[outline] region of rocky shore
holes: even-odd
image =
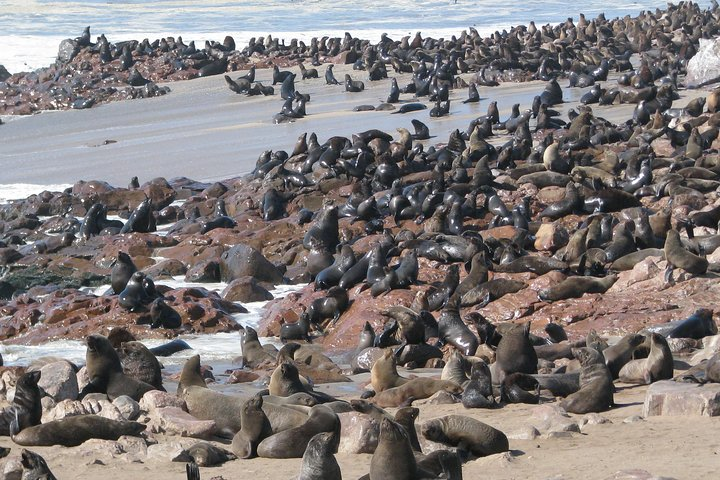
[[[2,387],[14,407],[22,374],[41,369],[43,425],[62,418],[99,416],[144,426],[143,436],[90,440],[72,448],[84,462],[76,478],[96,478],[101,465],[149,470],[160,479],[181,477],[183,469],[168,462],[205,464],[183,449],[202,439],[254,460],[232,459],[215,471],[229,479],[251,471],[258,478],[298,475],[301,461],[274,458],[310,440],[308,432],[334,432],[343,477],[397,478],[377,472],[397,468],[378,452],[393,419],[401,423],[408,404],[420,405],[398,441],[409,449],[417,426],[422,451],[402,458],[408,469],[436,468],[433,478],[459,478],[445,462],[465,462],[460,472],[470,478],[482,474],[496,478],[658,478],[651,475],[704,477],[719,467],[705,416],[720,415],[716,297],[719,288],[720,90],[683,88],[699,40],[716,34],[720,10],[682,3],[667,10],[614,20],[581,18],[552,27],[523,26],[485,40],[470,32],[451,40],[408,38],[373,45],[350,37],[286,46],[264,39],[238,52],[230,38],[199,53],[169,42],[85,45],[83,38],[66,43],[67,58],[45,72],[10,79],[8,86],[83,70],[87,85],[112,70],[128,62],[153,81],[188,79],[204,70],[215,74],[246,69],[251,62],[336,61],[336,75],[368,76],[385,99],[376,117],[361,116],[344,135],[307,130],[297,138],[277,129],[268,134],[285,145],[258,152],[254,168],[246,175],[207,183],[186,178],[130,179],[127,189],[96,180],[78,181],[64,192],[45,192],[0,206],[0,339],[6,344],[34,345],[58,339],[88,340],[88,366],[53,360],[3,368]],[[137,378],[130,340],[238,331],[239,368],[214,375],[202,359],[189,359],[181,376],[162,375],[153,355],[143,357],[140,370],[152,369],[169,394],[151,390],[149,377]],[[449,104],[477,101],[473,88],[492,94],[496,80],[523,80],[531,101],[502,116],[489,97],[486,115],[455,115]],[[441,433],[485,421],[492,438],[443,439],[430,425],[453,414],[465,418]],[[286,96],[280,119],[312,126],[313,116],[298,113],[308,99],[287,79],[277,93]],[[236,322],[243,303],[270,300],[256,330]],[[268,427],[252,439],[246,409],[265,401]],[[93,368],[96,334],[110,337],[109,367]],[[49,103],[28,101],[19,90],[5,113],[28,113]],[[71,476],[74,468],[56,446],[43,451],[52,466]],[[376,127],[405,117],[385,111],[414,110],[413,130]],[[190,284],[226,284],[222,292],[197,287],[169,288],[162,281],[182,277]],[[218,80],[211,86],[231,96],[254,82]],[[296,284],[299,290],[272,301],[269,291],[281,284]],[[257,336],[301,343],[280,349],[260,344]],[[19,478],[17,456],[5,463],[6,478]],[[300,411],[304,434],[285,427]],[[116,94],[92,87],[97,104]],[[312,91],[307,110],[327,108]],[[398,70],[402,91],[391,86],[391,68]],[[361,394],[379,409],[370,411],[357,401]],[[111,285],[102,296],[87,292],[100,285]],[[77,96],[55,105],[62,109],[82,98]],[[301,435],[301,442],[277,439],[282,435]],[[702,455],[678,452],[679,443]],[[359,86],[346,80],[346,96]],[[433,136],[449,126],[449,136]]]

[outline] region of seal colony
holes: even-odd
[[[615,381],[646,384],[674,379],[673,358],[718,335],[710,296],[718,291],[718,127],[716,91],[698,91],[694,99],[683,98],[682,78],[698,39],[716,32],[720,10],[684,3],[634,18],[568,21],[555,27],[523,26],[485,40],[472,33],[444,42],[421,38],[366,44],[353,64],[364,68],[371,82],[394,70],[412,70],[412,84],[390,95],[428,96],[444,116],[451,90],[492,85],[495,79],[539,79],[536,100],[501,119],[496,104],[445,139],[425,144],[401,126],[395,135],[374,128],[324,139],[321,132],[304,133],[287,151],[264,151],[248,177],[214,184],[163,178],[121,189],[99,182],[80,182],[67,192],[42,194],[2,206],[2,338],[15,343],[44,341],[47,337],[83,338],[88,346],[86,366],[49,362],[65,370],[69,393],[59,394],[59,377],[31,372],[48,366],[6,370],[5,386],[18,385],[11,406],[1,412],[11,439],[22,446],[79,445],[93,438],[113,442],[126,452],[137,435],[142,446],[175,434],[230,442],[229,449],[194,441],[170,460],[189,462],[188,479],[200,475],[195,467],[226,463],[227,472],[243,471],[257,459],[293,458],[299,478],[340,478],[342,467],[333,454],[364,452],[364,478],[462,478],[464,472],[478,473],[480,458],[491,455],[512,471],[517,441],[524,449],[537,448],[495,422],[506,411],[538,412],[562,424],[565,412],[595,421],[624,408]],[[256,375],[264,389],[244,384],[234,395],[210,387],[199,355],[187,360],[174,395],[152,352],[135,343],[136,338],[239,329],[240,363],[232,377]],[[286,282],[306,286],[267,307],[258,329],[231,321],[238,302],[266,298],[266,287]],[[601,81],[607,87],[564,114],[552,110],[563,102],[566,82],[591,88]],[[717,353],[675,377],[678,383],[717,383]],[[200,288],[168,290],[161,279],[179,273],[196,282],[228,281],[223,297]],[[345,381],[368,371],[370,382],[362,393],[341,394],[320,383]],[[595,103],[634,103],[630,118],[614,123],[599,113],[622,107],[594,108]],[[293,74],[277,70],[274,75],[290,105],[308,100],[292,88]],[[103,297],[81,293],[77,287],[95,282],[112,285]],[[242,80],[230,78],[228,96],[255,80],[253,69]],[[426,140],[434,128],[429,113],[427,123],[412,124],[417,135]],[[227,72],[219,59],[200,67],[203,75]],[[280,336],[287,344],[280,350],[260,342],[264,336]],[[353,371],[344,371],[335,362],[342,350]],[[361,87],[346,76],[348,96]],[[157,353],[193,347],[171,343]],[[433,406],[444,403],[452,413],[440,416]],[[61,243],[50,241],[58,232],[68,236]],[[127,220],[108,220],[112,212]]]

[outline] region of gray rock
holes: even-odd
[[[80,49],[75,40],[71,39],[65,39],[60,43],[59,47],[57,60],[61,63],[65,63],[69,62],[76,56]]]
[[[508,439],[515,440],[533,440],[539,437],[540,433],[535,427],[531,426],[527,426],[515,431],[514,431],[507,435]]]
[[[373,419],[368,415],[357,412],[338,413],[340,421],[340,439],[338,449],[338,453],[349,453],[353,454],[366,453],[372,454],[376,450],[379,433],[379,423]]]
[[[564,409],[556,405],[546,404],[534,408],[529,419],[531,425],[538,429],[539,432],[547,433],[556,432],[581,432],[578,423],[571,418]]]
[[[16,457],[8,458],[4,466],[2,480],[21,480],[22,476],[23,470],[22,464],[19,456]]]
[[[8,79],[11,75],[4,65],[0,65],[0,82],[3,82]]]
[[[139,416],[140,412],[140,407],[138,403],[130,397],[125,395],[123,395],[116,398],[112,403],[119,411],[126,420],[135,420]]]
[[[151,421],[152,431],[160,431],[170,435],[177,435],[185,437],[208,439],[211,437],[216,427],[215,422],[211,420],[199,420],[177,407],[163,407],[157,409]]]
[[[147,412],[152,415],[156,412],[157,409],[165,407],[177,407],[187,412],[186,402],[175,395],[157,390],[151,390],[143,395],[139,403],[139,406],[142,411]]]
[[[40,369],[41,375],[38,385],[51,397],[57,402],[65,400],[74,400],[78,397],[79,391],[76,372],[68,362],[64,361],[59,361],[45,365]]]
[[[715,416],[720,415],[720,384],[710,383],[703,385],[675,382],[671,380],[666,380],[653,383],[647,390],[643,410],[643,417],[663,415],[686,415]]]

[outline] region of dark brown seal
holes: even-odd
[[[69,447],[79,445],[90,439],[116,440],[124,435],[138,436],[147,426],[133,421],[116,421],[96,415],[77,415],[26,428],[12,436],[13,441],[19,445],[26,446],[45,446],[60,445]]]
[[[158,390],[165,391],[162,382],[161,371],[162,367],[155,356],[143,343],[136,341],[122,343],[118,351],[118,354],[123,368],[123,372],[130,377],[153,386]]]
[[[127,395],[137,401],[147,392],[156,388],[151,385],[137,380],[124,374],[120,359],[107,338],[100,335],[91,335],[87,337],[86,366],[87,375],[90,380],[80,393],[79,399],[90,393],[106,393],[111,401],[122,395]]]
[[[458,449],[479,457],[505,452],[509,450],[508,439],[504,433],[484,423],[469,417],[460,415],[450,415],[425,422],[420,431],[426,439],[458,448]]]
[[[505,375],[517,372],[524,373],[533,374],[537,373],[537,355],[529,339],[530,327],[530,322],[526,322],[528,323],[512,325],[502,333],[502,337],[496,350],[496,361],[494,365],[497,370],[495,372],[499,378],[494,379],[497,383],[501,382]]]
[[[311,408],[306,422],[300,426],[279,432],[263,440],[257,447],[257,455],[264,458],[298,458],[302,457],[311,438],[320,432],[334,432],[339,435],[340,429],[340,422],[337,414],[325,405],[317,405]]]
[[[606,411],[614,405],[613,395],[614,387],[611,374],[605,363],[602,355],[594,349],[585,347],[583,348],[573,349],[573,355],[580,361],[582,368],[580,375],[580,390],[570,395],[560,402],[560,406],[570,413],[581,414]]]
[[[334,455],[337,449],[337,435],[333,432],[321,432],[312,437],[308,443],[302,458],[301,470],[297,480],[341,480],[342,478],[340,467]]]
[[[10,426],[13,421],[17,422],[20,431],[28,427],[40,424],[42,415],[41,394],[40,390],[37,384],[41,375],[40,371],[25,372],[17,381],[14,396],[10,407],[3,409],[0,413],[0,435],[10,436]]]
[[[245,402],[240,412],[242,429],[236,433],[232,440],[231,449],[236,456],[245,459],[252,458],[257,455],[257,446],[262,438],[262,433],[270,430],[270,426],[267,417],[262,409],[263,401],[263,397],[259,396],[255,396]]]

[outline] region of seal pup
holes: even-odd
[[[118,304],[122,307],[132,312],[136,312],[144,308],[145,305],[151,300],[146,290],[145,283],[147,279],[146,275],[142,272],[134,272],[124,288],[120,293],[118,297]]]
[[[325,80],[327,85],[339,85],[340,83],[335,77],[333,71],[334,64],[329,64],[326,68],[325,76]]]
[[[415,421],[419,414],[419,409],[414,407],[402,407],[396,411],[394,419],[396,423],[397,423],[404,427],[408,434],[408,438],[412,447],[415,452],[422,452],[419,442],[415,425]]]
[[[579,277],[575,276],[567,278],[558,284],[548,288],[538,291],[538,298],[543,301],[553,302],[570,298],[580,298],[586,293],[605,293],[618,279],[618,275],[609,275],[603,278],[589,277]]]
[[[650,352],[647,358],[632,360],[625,364],[621,369],[619,373],[619,380],[625,383],[642,384],[649,384],[659,380],[665,380],[673,378],[673,370],[674,366],[672,353],[666,339],[661,335],[657,333],[649,333]]]
[[[675,230],[668,230],[663,250],[665,255],[665,258],[672,267],[680,268],[691,274],[700,275],[706,273],[709,263],[707,259],[694,254],[685,249],[680,239],[679,233]]]
[[[23,473],[22,480],[58,480],[50,470],[44,458],[38,454],[26,449],[21,449],[21,462],[23,469]]]
[[[594,412],[603,412],[614,406],[613,394],[614,388],[612,376],[604,361],[602,354],[595,349],[584,347],[571,350],[574,356],[580,362],[582,369],[580,375],[580,389],[563,399],[559,405],[570,413],[582,414]]]
[[[119,251],[115,262],[111,271],[111,286],[114,293],[119,294],[124,290],[128,282],[137,269],[131,258],[126,252]]]
[[[174,309],[165,303],[165,299],[158,297],[150,304],[150,314],[151,322],[150,327],[153,329],[158,328],[175,329],[180,327],[182,323],[182,319],[179,313]]]
[[[606,364],[611,374],[613,379],[617,379],[621,368],[632,359],[635,349],[643,343],[645,339],[641,334],[628,334],[615,344],[603,350],[602,353]]]
[[[11,438],[16,444],[24,446],[48,446],[59,445],[68,447],[77,446],[91,439],[115,440],[124,435],[137,436],[146,429],[146,425],[132,421],[116,421],[96,415],[90,414],[73,416],[25,428],[18,432],[17,424],[13,422],[11,429]]]
[[[11,405],[0,412],[0,435],[10,436],[10,426],[13,421],[17,422],[20,431],[28,427],[40,424],[42,415],[41,394],[40,390],[37,384],[42,373],[38,370],[24,373],[16,382],[15,393]]]
[[[465,408],[493,408],[497,405],[493,394],[492,383],[492,378],[490,369],[484,361],[481,360],[474,363],[471,368],[471,374],[469,382],[465,386],[461,399],[462,403]]]
[[[509,450],[509,441],[503,432],[475,419],[461,415],[449,415],[424,422],[421,428],[422,435],[428,440],[454,447],[466,456],[470,454],[479,457],[505,452]]]
[[[232,453],[222,448],[216,446],[208,442],[202,441],[194,444],[181,452],[173,461],[184,462],[191,462],[201,467],[211,467],[220,465],[226,462],[238,458]]]
[[[296,480],[342,480],[341,470],[334,454],[336,450],[337,441],[335,432],[322,432],[313,436],[308,443],[302,458],[301,470]]]
[[[298,458],[302,457],[311,438],[319,433],[325,432],[340,433],[340,420],[336,413],[326,405],[319,404],[311,407],[308,417],[306,422],[300,426],[282,431],[266,438],[258,445],[257,450],[258,456],[265,458]]]
[[[463,391],[462,387],[454,382],[445,380],[438,380],[431,378],[424,377],[414,378],[409,380],[399,387],[390,388],[378,393],[372,398],[372,402],[381,407],[391,407],[406,406],[410,404],[414,401],[430,397],[439,391],[444,391],[456,395],[461,395]]]
[[[263,397],[258,394],[245,402],[241,409],[241,430],[236,433],[233,437],[231,445],[231,451],[240,458],[247,459],[257,457],[257,446],[262,439],[263,432],[269,432],[271,429],[267,417],[262,409],[263,401]]]
[[[357,81],[353,80],[349,74],[345,74],[345,79],[344,83],[346,92],[356,93],[361,92],[365,89],[363,81]]]
[[[397,371],[397,362],[393,349],[387,348],[384,353],[372,366],[370,383],[376,393],[392,388],[400,386],[407,383],[408,379],[400,376]]]
[[[107,338],[101,335],[89,335],[86,340],[87,347],[86,352],[86,369],[89,382],[77,396],[80,400],[90,393],[105,393],[111,401],[122,395],[128,395],[136,401],[140,400],[145,393],[156,388],[146,383],[125,375],[119,356]]]

